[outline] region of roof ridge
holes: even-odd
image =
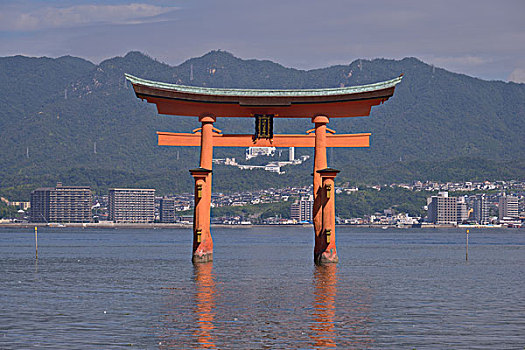
[[[393,87],[401,82],[403,75],[389,80],[370,84],[335,88],[313,89],[250,89],[228,88],[218,88],[200,87],[183,85],[167,83],[149,80],[141,78],[125,73],[126,79],[132,83],[149,87],[186,93],[212,95],[235,96],[243,96],[247,97],[256,96],[302,96],[339,95],[359,93],[375,91]]]

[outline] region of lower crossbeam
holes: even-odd
[[[315,135],[287,134],[275,134],[272,140],[265,139],[253,140],[253,135],[247,134],[225,134],[213,133],[213,146],[216,147],[315,147]],[[369,147],[370,143],[370,133],[364,133],[360,134],[344,134],[326,135],[326,147]],[[200,146],[201,138],[200,133],[183,133],[157,132],[158,136],[158,145],[163,146]]]

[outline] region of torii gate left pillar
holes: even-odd
[[[201,136],[200,168],[190,170],[191,175],[194,177],[195,183],[193,230],[193,246],[192,263],[201,263],[208,262],[213,260],[213,243],[210,228],[211,211],[212,177],[213,143],[213,124],[217,118],[208,115],[199,117],[199,121],[202,123]]]

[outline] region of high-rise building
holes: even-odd
[[[298,201],[297,201],[291,205],[291,218],[300,221],[307,221],[311,222],[313,219],[313,194],[308,196],[304,196]]]
[[[161,198],[160,203],[159,210],[160,222],[165,223],[174,223],[175,221],[175,199],[173,198]]]
[[[50,192],[55,190],[53,188],[38,188],[31,192],[30,201],[30,222],[50,222],[49,217],[50,196]]]
[[[275,154],[276,148],[274,147],[249,147],[246,151],[246,160],[262,155],[263,156],[272,156],[272,158]]]
[[[439,192],[438,196],[433,196],[428,199],[428,221],[437,224],[457,224],[458,220],[457,211],[457,199],[454,197],[448,197],[448,192]]]
[[[473,216],[476,223],[481,224],[486,224],[490,223],[489,218],[489,209],[488,200],[484,193],[479,195],[476,195],[473,201]]]
[[[503,221],[504,218],[508,218],[513,219],[519,217],[518,198],[514,196],[507,196],[505,194],[499,198],[499,221]]]
[[[457,222],[459,223],[463,223],[467,222],[468,218],[468,207],[464,197],[458,197],[457,202]]]
[[[292,220],[301,221],[300,219],[301,217],[299,201],[295,201],[295,202],[291,204],[290,211],[291,211],[290,216]]]
[[[85,223],[90,222],[92,218],[91,211],[91,191],[89,186],[64,186],[59,182],[55,188],[39,188],[31,192],[31,213],[30,217],[32,222],[72,223]]]
[[[295,160],[295,147],[289,147],[289,161],[292,162]]]
[[[135,189],[113,188],[109,189],[108,204],[108,211],[109,213],[108,220],[118,223],[147,223],[154,222],[155,216],[155,189]]]

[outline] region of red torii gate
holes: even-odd
[[[139,78],[126,74],[126,79],[132,83],[136,96],[156,105],[159,114],[198,117],[202,127],[190,133],[157,132],[159,146],[200,146],[200,167],[189,171],[195,180],[195,199],[193,233],[193,252],[192,259],[193,263],[213,261],[213,244],[210,229],[211,189],[213,147],[314,147],[313,196],[314,196],[313,217],[315,235],[314,262],[318,264],[338,262],[335,240],[335,192],[334,181],[338,171],[327,166],[326,147],[369,147],[369,133],[359,134],[336,134],[326,126],[331,118],[354,117],[369,116],[371,107],[382,103],[392,96],[396,86],[403,77],[368,85],[325,89],[272,90],[263,89],[227,89],[187,86],[151,81]],[[225,134],[213,127],[213,123],[220,117],[248,117],[255,118],[255,134]],[[315,127],[304,134],[273,134],[273,118],[310,118]]]

